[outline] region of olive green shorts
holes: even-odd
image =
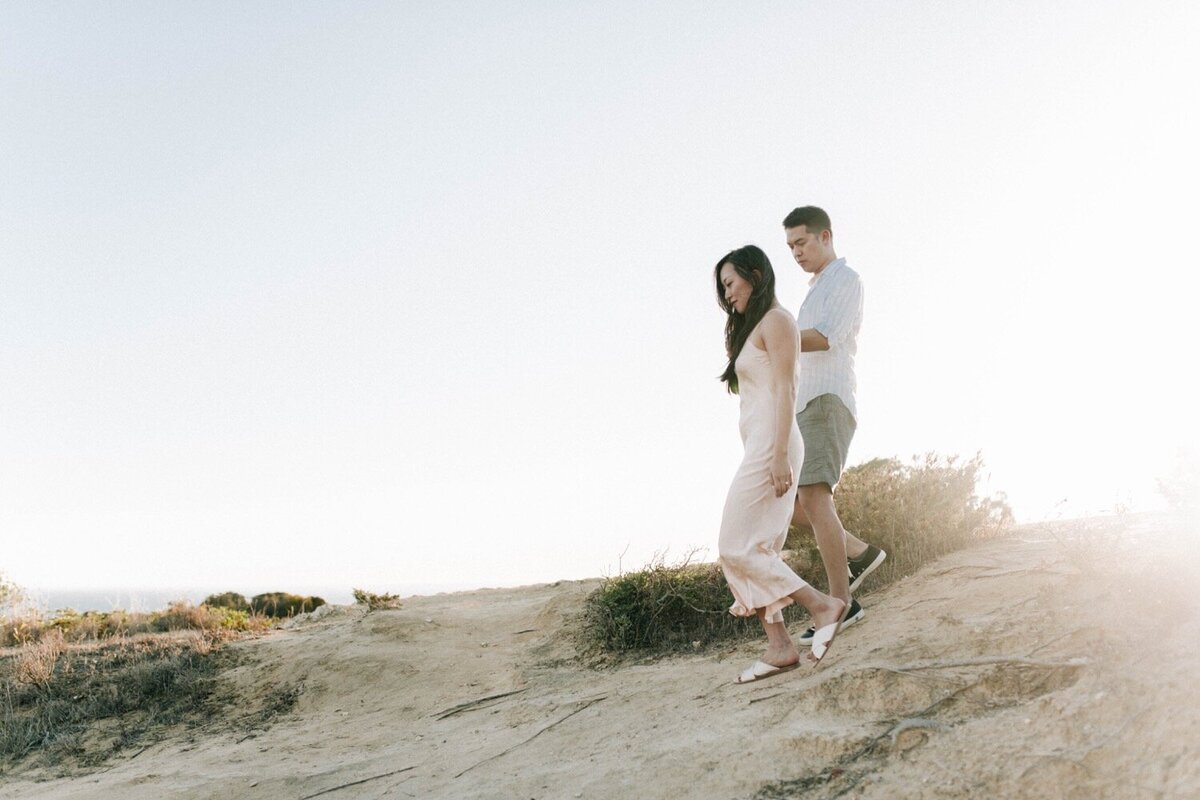
[[[795,417],[804,442],[804,458],[797,485],[801,486],[825,483],[832,489],[838,482],[845,466],[848,450],[856,428],[856,421],[841,399],[833,394],[823,394],[811,400]]]

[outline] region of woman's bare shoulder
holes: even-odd
[[[786,353],[797,346],[799,332],[794,318],[784,309],[777,307],[771,309],[765,314],[760,327],[761,348],[769,353],[782,350]]]
[[[795,330],[797,325],[796,320],[787,310],[780,306],[777,306],[767,311],[763,319],[764,329],[773,329],[782,331]]]

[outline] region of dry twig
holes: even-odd
[[[520,689],[493,695],[462,703],[437,713],[435,717],[440,720],[468,711],[486,707],[495,704],[491,701],[497,701],[500,699],[526,691],[526,688]]]
[[[358,785],[405,772],[414,769],[415,765],[385,773],[331,787],[303,797],[299,800],[307,800],[345,788]]]
[[[927,669],[939,669],[970,666],[981,666],[1001,664],[1014,664],[1057,668],[1068,667],[1078,667],[1090,663],[1090,659],[1082,658],[1071,659],[1066,661],[1046,661],[1017,656],[983,656],[952,661],[916,663],[895,669],[899,671],[911,671]]]
[[[945,596],[937,596],[939,597],[926,598],[919,600],[899,610],[901,613],[907,611],[920,604],[928,602],[949,600],[953,598]]]
[[[752,704],[763,701],[771,699],[782,695],[788,692],[779,692],[761,697],[760,697],[749,700],[748,704]]]
[[[533,740],[546,731],[594,704],[606,699],[606,696],[599,696],[582,702],[572,711],[538,731],[528,738],[494,755],[475,763],[454,776],[456,778],[460,777],[467,772],[483,764],[498,758]]]

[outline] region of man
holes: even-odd
[[[863,310],[862,280],[834,251],[830,218],[821,208],[810,206],[793,209],[783,221],[787,243],[798,266],[811,275],[808,293],[797,315],[801,344],[797,421],[805,446],[792,523],[812,527],[828,579],[828,593],[850,604],[842,627],[862,620],[865,612],[851,594],[867,576],[885,560],[886,552],[844,531],[833,500],[833,489],[839,482],[856,424],[854,359]],[[801,642],[812,642],[812,627],[801,636]]]

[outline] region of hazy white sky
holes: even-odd
[[[715,379],[725,363],[711,271],[721,254],[752,241],[775,262],[782,302],[795,310],[807,286],[784,246],[780,220],[794,205],[820,204],[833,215],[836,248],[864,278],[868,297],[859,357],[859,428],[850,461],[931,451],[982,455],[1021,519],[1155,506],[1155,480],[1195,447],[1195,247],[1200,12],[1193,2],[945,2],[777,3],[0,3],[0,571],[29,587],[190,585],[250,592],[346,584],[399,591],[422,584],[497,585],[592,576],[715,543],[724,492],[740,458],[736,404]]]

